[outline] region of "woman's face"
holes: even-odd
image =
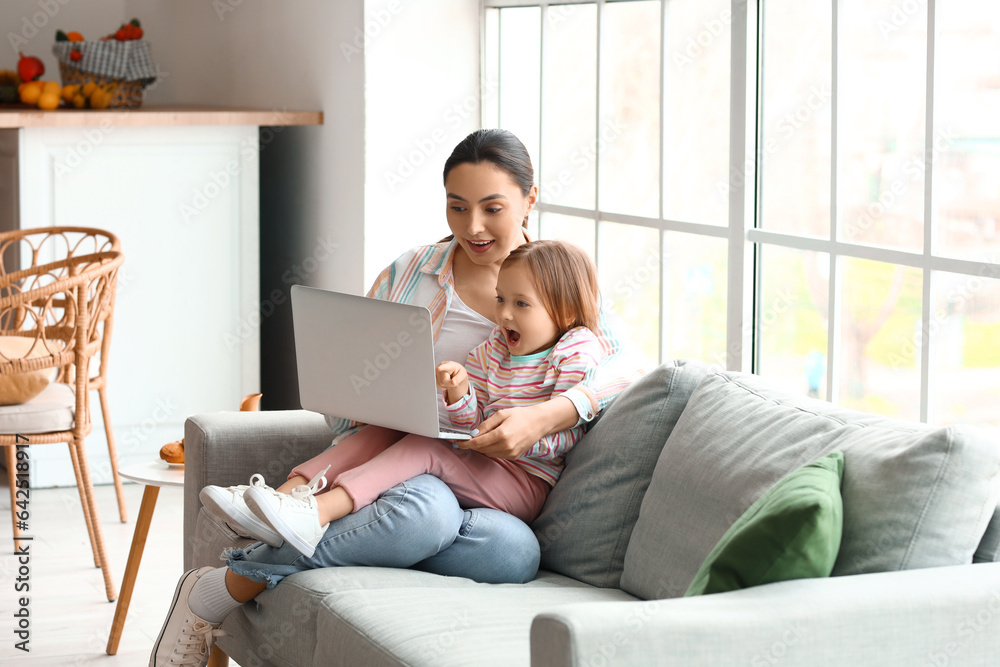
[[[509,174],[487,162],[477,164],[466,163],[458,165],[450,171],[445,182],[447,197],[447,219],[451,231],[471,261],[478,265],[500,264],[512,250],[525,242],[521,225],[537,199],[537,189],[534,185],[526,197]]]

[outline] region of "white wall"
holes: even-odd
[[[4,0],[0,5],[0,24],[3,28],[3,46],[0,50],[0,69],[16,69],[19,50],[26,55],[39,57],[46,66],[45,80],[59,80],[58,63],[51,51],[57,29],[81,32],[86,39],[96,39],[115,31],[124,19],[126,0],[108,0],[100,2],[99,11],[94,11],[97,3],[92,0]]]
[[[442,173],[443,163],[460,140],[480,125],[479,92],[479,3],[474,0],[365,0],[365,34],[369,36],[366,57],[366,103],[365,124],[366,150],[364,283],[368,286],[384,266],[411,246],[433,242],[448,234]]]

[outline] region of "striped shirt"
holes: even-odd
[[[452,259],[458,247],[457,241],[453,239],[431,245],[417,247],[405,253],[380,273],[368,293],[369,297],[427,307],[430,311],[434,341],[439,337],[446,312],[450,307],[455,292]],[[597,329],[594,333],[602,348],[603,358],[600,364],[587,372],[580,383],[561,394],[572,401],[580,417],[577,426],[590,422],[621,391],[646,371],[650,364],[621,333],[623,328],[616,315],[602,308]],[[325,420],[336,435],[334,443],[359,429],[353,421],[328,415]]]
[[[549,349],[529,355],[511,356],[502,328],[497,327],[489,339],[471,351],[465,365],[469,378],[469,392],[459,401],[446,407],[455,426],[471,429],[501,409],[536,405],[562,394],[580,383],[589,371],[597,366],[603,356],[602,346],[595,335],[586,327],[577,327],[567,332]],[[584,426],[579,424],[571,428],[545,436],[514,462],[528,471],[554,485],[562,471],[564,455],[584,434]]]

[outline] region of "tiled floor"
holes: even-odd
[[[13,614],[23,593],[15,590],[19,566],[12,550],[9,489],[5,470],[0,469],[0,521],[5,526],[0,551],[0,665],[26,664],[52,666],[100,665],[109,667],[146,665],[153,641],[158,633],[182,568],[183,489],[172,487],[161,488],[117,656],[108,656],[105,651],[116,604],[106,600],[101,569],[95,568],[76,487],[32,490],[29,501],[29,528],[26,535],[32,535],[30,569],[30,654],[15,649]],[[144,486],[132,483],[125,484],[129,523],[120,523],[113,486],[99,486],[95,491],[113,579],[120,589]]]

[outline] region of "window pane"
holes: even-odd
[[[601,101],[600,126],[597,139],[600,156],[599,206],[602,210],[648,217],[659,217],[659,123],[660,5],[659,0],[605,4],[603,14],[601,64]]]
[[[839,403],[849,407],[904,419],[918,420],[920,416],[920,355],[918,351],[921,311],[922,275],[920,270],[886,263],[845,257],[842,261],[841,296],[841,348],[838,366],[840,391]]]
[[[1000,42],[1000,3],[977,0],[950,0],[937,3],[940,34],[936,49],[935,104],[935,154],[937,161],[935,191],[937,235],[935,253],[970,259],[1000,260],[1000,133],[997,120],[1000,116],[1000,75],[997,68],[997,46]]]
[[[659,230],[606,222],[601,222],[598,263],[602,297],[623,319],[628,331],[644,353],[651,359],[659,359],[659,271],[648,268],[651,263],[658,267],[659,261]]]
[[[931,423],[948,424],[960,422],[1000,427],[1000,334],[1000,280],[985,277],[935,272],[933,279],[934,314],[930,324],[929,337],[934,378]]]
[[[839,158],[839,231],[841,240],[918,251],[923,251],[924,177],[922,170],[912,168],[924,152],[926,75],[926,4],[914,2],[915,11],[905,12],[898,0],[844,0],[840,12],[839,112],[838,117]]]
[[[545,57],[543,123],[543,154],[540,196],[544,202],[590,209],[595,208],[596,138],[596,78],[597,74],[596,43],[597,38],[596,5],[551,5],[546,12]]]
[[[499,83],[499,47],[499,10],[494,8],[487,8],[484,12],[484,73],[485,79],[481,90],[484,128],[499,127],[498,87]]]
[[[758,150],[761,170],[761,226],[766,229],[793,234],[830,238],[831,122],[831,54],[832,14],[829,0],[770,0],[764,4],[762,139]],[[738,173],[731,178],[745,178],[747,173]],[[752,177],[753,169],[743,169]]]
[[[563,215],[545,212],[540,217],[541,227],[539,238],[564,240],[578,245],[585,250],[592,260],[595,256],[595,221],[591,219]]]
[[[526,147],[534,165],[538,163],[539,151],[539,114],[540,100],[539,95],[540,77],[540,9],[535,7],[500,9],[500,73],[499,126],[514,133]],[[486,89],[485,96],[489,95],[491,91]]]
[[[728,221],[730,64],[731,0],[707,0],[698,2],[670,0],[666,4],[666,61],[664,65],[664,218],[725,226]]]
[[[663,301],[664,315],[663,360],[683,358],[700,360],[726,367],[726,353],[727,244],[726,239],[670,232],[664,235],[664,292]],[[648,273],[657,273],[659,258],[653,255],[651,246],[649,255],[634,269],[636,282]],[[651,313],[648,317],[652,322],[655,315]]]
[[[827,398],[826,385],[827,352],[828,346],[829,254],[795,250],[766,245],[761,251],[761,292],[759,313],[760,361],[759,373],[789,390],[823,399]]]

